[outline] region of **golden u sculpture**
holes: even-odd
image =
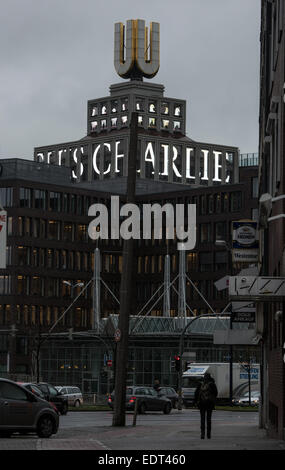
[[[133,80],[142,80],[142,77],[153,78],[159,70],[159,23],[153,22],[150,23],[150,38],[148,44],[148,29],[145,25],[145,21],[138,19],[136,20],[127,20],[126,29],[122,22],[115,23],[114,40],[114,66],[119,76],[123,78],[129,78]]]

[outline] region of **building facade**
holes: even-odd
[[[267,200],[267,204],[260,204],[261,264],[260,274],[275,277],[285,276],[284,251],[284,228],[285,198],[274,199],[284,195],[285,191],[284,183],[285,171],[284,160],[285,156],[284,149],[285,122],[284,118],[285,50],[285,6],[283,1],[279,0],[263,1],[261,3],[261,36],[260,97],[260,129],[259,152],[260,156],[259,171],[259,195]],[[263,318],[262,329],[264,345],[263,357],[264,367],[264,398],[262,418],[262,425],[266,427],[270,435],[285,439],[285,379],[284,346],[285,342],[284,301],[260,303],[259,308]]]
[[[135,261],[135,294],[132,299],[134,317],[143,312],[153,319],[152,325],[132,339],[134,352],[138,341],[146,348],[145,357],[149,357],[151,348],[158,346],[157,357],[164,356],[163,364],[167,364],[167,374],[171,356],[177,349],[181,327],[170,327],[179,319],[210,312],[221,313],[228,307],[227,289],[217,290],[214,283],[231,272],[232,264],[229,250],[215,245],[215,240],[224,240],[230,247],[232,221],[244,219],[257,219],[257,154],[240,155],[237,147],[194,141],[186,136],[186,102],[180,99],[164,97],[164,85],[143,82],[138,70],[130,70],[131,81],[110,86],[110,96],[90,100],[87,104],[87,132],[83,138],[75,141],[35,148],[34,161],[15,159],[1,160],[0,194],[2,204],[7,211],[8,221],[7,267],[0,271],[1,291],[0,322],[0,369],[2,373],[35,375],[35,356],[39,339],[52,330],[63,343],[52,341],[42,354],[43,361],[41,369],[45,378],[61,384],[72,361],[74,374],[80,368],[88,377],[81,374],[80,385],[91,380],[96,390],[104,360],[105,342],[113,341],[114,326],[117,322],[108,320],[119,314],[120,276],[122,269],[122,238],[93,240],[88,235],[88,227],[91,220],[87,213],[92,204],[100,203],[109,208],[111,195],[118,195],[122,204],[126,196],[131,117],[133,112],[138,113],[136,202],[139,207],[147,203],[196,205],[196,244],[194,249],[185,253],[184,304],[182,315],[179,305],[180,286],[178,277],[170,291],[168,311],[164,306],[164,296],[154,297],[165,281],[165,262],[167,254],[170,260],[168,276],[171,281],[179,274],[180,263],[177,238],[167,240],[164,233],[162,239],[136,240]],[[96,339],[94,306],[99,297],[93,282],[97,247],[100,251],[100,320],[104,328],[100,333],[102,341]],[[225,357],[223,348],[213,355],[208,346],[213,329],[197,330],[197,335],[205,334],[207,346],[199,353],[201,358]],[[151,370],[139,369],[140,379],[133,375],[131,380],[148,380],[158,373],[156,359],[151,355]],[[96,345],[93,360],[88,357],[91,337]],[[71,356],[63,363],[64,350],[72,350]],[[65,346],[68,335],[74,340],[73,347]],[[236,349],[237,359],[242,353],[242,349]],[[164,369],[159,370],[166,382]],[[162,329],[155,326],[161,321]],[[171,351],[170,356],[161,350]],[[76,380],[70,376],[70,384]],[[235,265],[236,271],[243,266]]]

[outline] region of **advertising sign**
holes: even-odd
[[[233,243],[233,249],[258,249],[259,245],[258,236],[257,225],[257,221],[232,221]]]
[[[241,220],[239,221],[233,221],[232,224],[233,246],[232,253],[232,261],[235,263],[241,262],[252,263],[258,263],[259,247],[259,243],[257,225],[257,221],[245,220]]]
[[[1,209],[0,214],[0,268],[5,270],[6,266],[6,256],[7,236],[7,212]]]

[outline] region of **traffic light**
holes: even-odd
[[[176,371],[180,371],[181,365],[181,359],[180,355],[176,355],[174,356],[175,362],[175,367]]]

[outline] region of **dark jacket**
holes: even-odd
[[[196,389],[195,394],[194,403],[197,405],[199,409],[203,408],[204,409],[215,409],[215,405],[216,399],[218,392],[214,379],[211,378],[206,380],[205,379],[200,382]],[[211,395],[211,400],[210,398],[207,402],[203,402],[201,398],[201,385],[208,382]]]

